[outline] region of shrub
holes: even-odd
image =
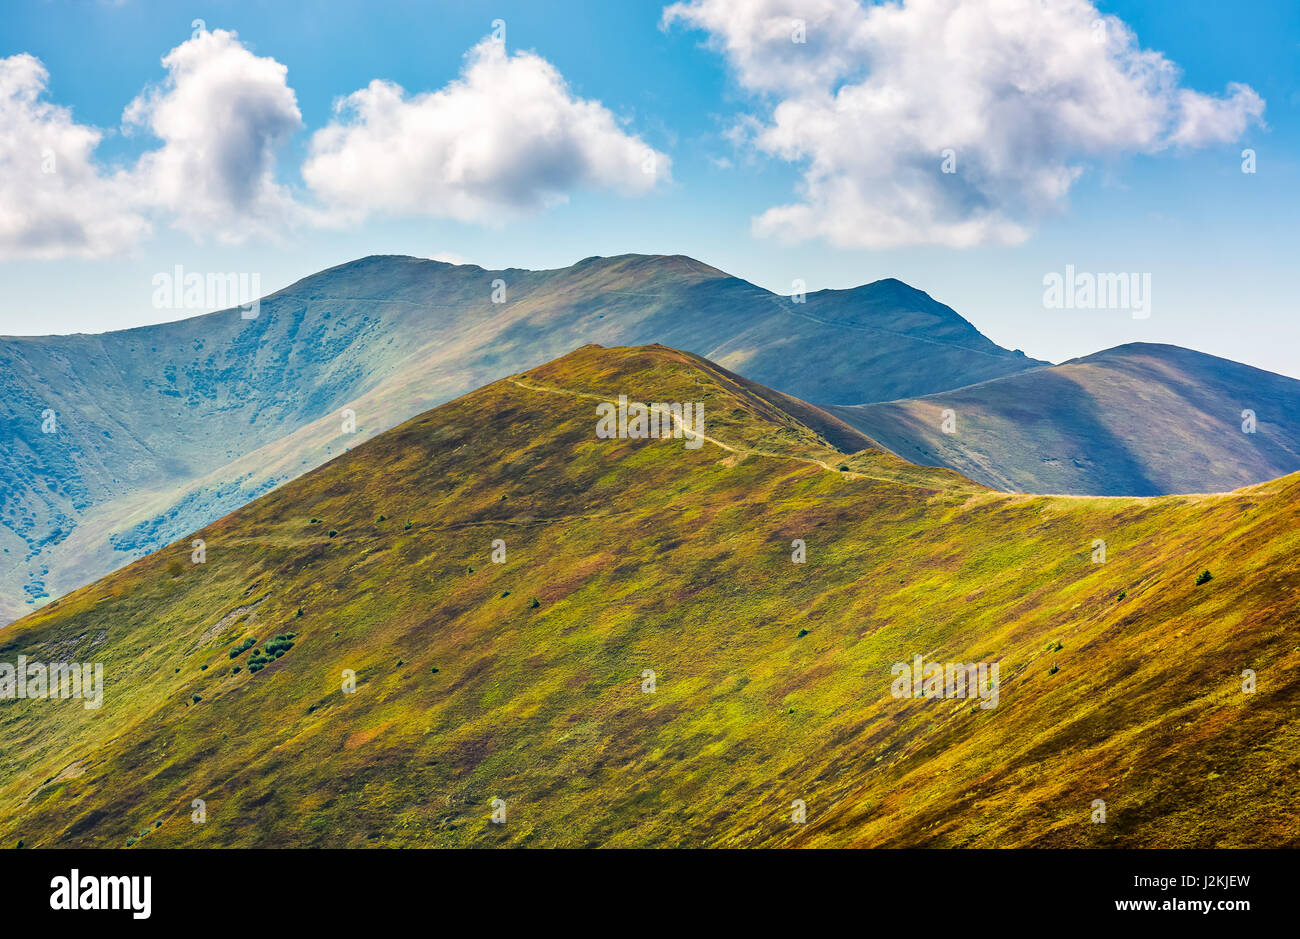
[[[203,671],[203,670],[207,670],[208,666],[207,664],[204,664],[200,666],[200,670]]]
[[[202,699],[201,695],[196,693],[192,695],[192,700],[194,704],[199,703]]]
[[[235,665],[232,670],[232,674],[237,674],[241,672],[242,666]]]
[[[1049,671],[1049,675],[1056,674],[1059,670],[1059,666],[1054,663],[1052,667]]]
[[[433,674],[437,674],[440,670],[437,666],[435,666],[431,668],[431,673]]]
[[[843,472],[847,472],[851,469],[847,464],[843,464],[839,466],[839,471]]]
[[[328,537],[333,538],[337,536],[338,532],[335,528],[328,531]]]
[[[510,591],[507,590],[502,592],[501,597],[504,598],[510,595]]]
[[[534,609],[539,608],[540,604],[539,600],[535,597],[533,597],[530,604],[530,608]]]
[[[409,521],[407,521],[404,526],[404,530],[408,530],[412,527],[413,523]]]
[[[241,641],[241,643],[231,649],[229,653],[230,658],[235,658],[253,646],[256,642],[255,638],[250,636]]]
[[[801,629],[797,635],[797,638],[802,638],[810,633],[808,629]]]
[[[265,644],[263,651],[263,655],[278,658],[293,647],[296,634],[292,633],[278,634],[269,642]]]
[[[387,520],[387,516],[382,514],[378,516],[378,520],[379,522],[383,522]]]
[[[1126,591],[1121,591],[1118,595],[1117,602],[1125,599],[1127,595]]]
[[[295,617],[302,617],[303,615],[303,611],[301,607],[299,607],[296,612]]]
[[[1209,570],[1205,568],[1198,576],[1195,582],[1196,587],[1202,585],[1213,579],[1213,576]]]

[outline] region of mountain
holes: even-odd
[[[1176,346],[1135,342],[1067,362],[940,393],[904,400],[828,409],[902,457],[918,464],[948,466],[990,487],[1010,491],[1091,495],[1144,495],[1227,491],[1300,471],[1300,381]],[[956,432],[943,432],[943,412],[952,409]],[[1254,413],[1254,429],[1248,433],[1246,410]]]
[[[446,403],[358,446],[196,532],[208,544],[205,564],[191,564],[190,536],[37,610],[0,633],[0,661],[103,663],[102,707],[73,700],[15,700],[0,708],[0,841],[37,846],[1179,846],[1300,846],[1300,648],[1296,639],[1300,474],[1226,495],[1098,499],[997,494],[945,469],[917,467],[871,447],[846,456],[769,392],[693,355],[664,348],[586,348]],[[704,405],[704,440],[598,438],[598,406],[623,394],[635,401]],[[999,667],[975,697],[894,697],[890,686],[913,659]],[[805,404],[808,421],[837,426]]]
[[[929,393],[1041,364],[991,344],[951,309],[894,280],[848,291],[820,291],[797,304],[690,258],[628,255],[585,260],[564,270],[491,270],[406,257],[370,257],[324,271],[262,300],[257,318],[245,320],[238,309],[103,335],[0,338],[0,415],[6,436],[0,456],[0,623],[208,523],[354,445],[434,405],[588,342],[629,345],[660,341],[703,354],[779,390],[816,402],[856,403]],[[354,432],[343,408],[356,412]]]

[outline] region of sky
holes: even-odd
[[[1130,341],[1170,342],[1300,378],[1300,326],[1295,285],[1300,193],[1300,4],[1285,0],[1233,5],[1195,0],[1090,3],[1085,0],[689,0],[685,2],[217,2],[186,6],[142,0],[0,2],[0,335],[102,332],[203,313],[159,300],[157,276],[174,271],[256,273],[265,294],[314,272],[368,254],[405,254],[497,268],[559,268],[596,254],[686,254],[782,294],[899,278],[953,307],[997,343],[1055,363]],[[1150,304],[1101,295],[1050,301],[1049,283],[1083,275],[1129,274]]]

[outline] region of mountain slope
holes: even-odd
[[[1039,364],[993,345],[950,309],[894,280],[850,291],[822,291],[797,304],[689,258],[629,255],[585,260],[567,269],[493,271],[404,257],[369,257],[316,274],[264,300],[258,318],[244,321],[236,310],[104,335],[0,339],[0,416],[7,438],[0,454],[0,623],[211,521],[349,447],[443,401],[589,341],[613,344],[663,342],[708,355],[766,385],[806,399],[848,404],[927,393]],[[356,433],[344,431],[343,407],[355,411]],[[45,413],[55,414],[55,433],[42,433]]]
[[[920,398],[829,410],[907,460],[921,464],[949,466],[989,486],[1009,491],[1095,495],[1142,495],[1227,491],[1300,471],[1300,427],[1292,417],[1300,411],[1300,381],[1176,346],[1135,343],[1045,368]],[[955,433],[943,433],[943,410],[954,411]],[[1255,432],[1243,431],[1246,409],[1256,414]]]
[[[275,845],[1180,846],[1296,845],[1300,819],[1300,650],[1296,637],[1300,475],[1228,495],[1111,499],[1011,496],[869,449],[847,458],[752,386],[696,357],[667,349],[585,349],[487,386],[380,435],[203,529],[207,563],[189,564],[189,537],[45,607],[0,633],[0,662],[103,662],[104,707],[32,699],[0,703],[0,839],[32,845]],[[693,450],[681,440],[597,439],[595,403],[622,395],[650,402],[703,402],[707,442]],[[929,661],[998,663],[1000,702],[986,710],[969,699],[893,698],[891,665]],[[292,634],[292,647],[253,675],[249,660],[275,636]],[[791,824],[792,801],[807,803],[807,824]],[[1106,562],[1090,563],[1095,538],[1107,540]],[[793,540],[806,542],[806,563],[791,563]],[[505,801],[506,823],[490,821],[496,798]],[[496,538],[506,543],[505,563],[491,562]],[[1243,694],[1242,670],[1255,673],[1256,691]],[[1094,824],[1095,799],[1106,801],[1106,823]],[[206,821],[192,822],[194,799],[204,800]],[[356,672],[356,692],[343,692],[344,670]]]

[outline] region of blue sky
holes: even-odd
[[[1068,147],[1029,163],[1023,152],[1040,138],[1000,126],[1018,119],[1016,108],[998,110],[955,151],[963,196],[917,213],[910,197],[933,195],[932,181],[886,196],[883,185],[940,156],[944,132],[855,120],[867,150],[885,136],[897,144],[859,160],[806,116],[784,126],[775,111],[828,100],[796,74],[779,73],[789,49],[755,45],[751,60],[735,54],[745,16],[809,12],[809,48],[819,61],[846,60],[827,86],[834,93],[873,74],[865,54],[887,29],[855,45],[833,34],[847,19],[817,20],[826,2],[751,2],[734,16],[716,0],[664,27],[664,3],[206,3],[183,12],[167,3],[6,2],[0,60],[27,53],[49,73],[37,100],[70,109],[70,121],[104,133],[91,155],[96,174],[136,173],[123,195],[95,187],[104,238],[94,251],[25,255],[19,239],[0,259],[0,334],[101,331],[186,316],[152,306],[152,277],[179,264],[192,271],[257,271],[266,293],[331,264],[378,252],[459,258],[491,268],[565,266],[587,256],[631,252],[687,254],[784,294],[798,278],[811,290],[899,277],[951,305],[999,344],[1055,362],[1133,340],[1172,342],[1300,378],[1300,330],[1294,276],[1298,230],[1300,6],[1292,2],[1252,2],[1248,10],[1211,2],[1100,3],[1098,12],[1133,30],[1136,48],[1159,53],[1182,72],[1153,107],[1190,90],[1250,110],[1227,90],[1231,82],[1247,86],[1263,110],[1237,127],[1226,103],[1214,126],[1197,126],[1188,145],[1154,142],[1127,104],[1088,105]],[[338,119],[333,103],[379,79],[401,86],[404,103],[453,83],[497,19],[505,21],[505,56],[531,51],[559,75],[568,99],[596,102],[612,119],[607,127],[574,129],[573,147],[590,147],[592,169],[579,174],[525,167],[507,153],[501,173],[470,195],[458,219],[438,214],[461,195],[448,185],[416,179],[409,213],[394,202],[368,204],[367,180],[401,194],[409,168],[366,163],[353,187],[335,183],[350,146],[376,142],[351,138],[320,159],[314,187],[304,181],[317,133]],[[166,96],[168,71],[160,59],[190,39],[196,15],[211,29],[235,32],[224,53],[238,63],[262,62],[258,88],[269,88],[266,60],[281,64],[301,121],[277,131],[256,225],[240,226],[239,208],[218,204],[229,167],[211,171],[212,191],[193,200],[154,193],[189,179],[164,159],[144,170],[142,156],[158,150],[168,111],[145,95],[145,119],[124,133],[123,111],[151,87]],[[1079,271],[1151,273],[1151,316],[1135,320],[1125,309],[1045,309],[1043,277],[1068,265]],[[907,91],[941,117],[961,90],[963,69],[994,54],[974,38],[953,39],[954,78]],[[1076,174],[1060,197],[1027,199],[1017,186],[1046,183],[1053,158]],[[644,180],[605,160],[645,145],[659,154],[658,169]],[[804,203],[795,224],[754,225],[772,208]],[[944,49],[917,48],[899,71],[935,63],[944,72]],[[817,159],[832,167],[819,195],[809,195],[807,169]],[[967,236],[962,213],[974,204],[992,234]],[[1240,172],[1244,148],[1256,151],[1256,173]],[[709,15],[720,9],[731,25],[709,29]],[[770,141],[793,134],[795,154]],[[1049,69],[1077,46],[1045,57]],[[224,120],[214,104],[208,128]],[[766,144],[753,127],[773,129]]]

